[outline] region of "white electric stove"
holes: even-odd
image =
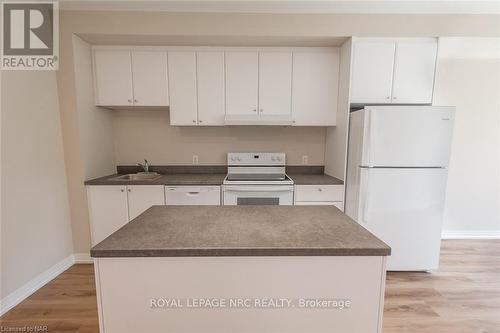
[[[286,153],[228,153],[227,159],[228,167],[228,174],[224,180],[223,185],[223,205],[293,205],[293,180],[287,176],[285,171],[286,161]]]

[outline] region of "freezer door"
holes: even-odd
[[[446,169],[422,169],[362,168],[361,173],[359,210],[357,222],[366,228],[390,246],[392,250],[387,262],[387,270],[429,270],[438,268],[447,171]]]
[[[448,165],[450,150],[454,116],[454,107],[398,106],[375,106],[365,108],[365,129],[362,165],[366,166],[397,167],[439,167]]]

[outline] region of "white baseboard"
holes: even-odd
[[[69,256],[35,277],[23,286],[19,288],[4,298],[0,300],[0,316],[7,312],[39,289],[63,272],[74,264],[89,264],[94,262],[88,253],[76,253]]]
[[[24,285],[5,297],[0,301],[0,315],[2,315],[21,302],[42,287],[67,269],[73,265],[75,260],[73,255],[71,255],[59,262],[54,265],[47,270],[41,273]]]
[[[442,239],[500,239],[500,230],[443,230],[442,235]]]
[[[93,259],[91,258],[89,253],[75,253],[74,256],[74,263],[77,264],[91,264],[93,263]]]

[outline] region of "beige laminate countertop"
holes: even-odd
[[[91,257],[171,257],[214,256],[390,256],[390,248],[375,236],[333,206],[153,206],[142,214],[91,249]]]
[[[196,186],[209,185],[222,185],[224,179],[226,175],[225,173],[217,173],[213,174],[209,173],[188,173],[184,174],[165,174],[152,181],[145,180],[139,181],[124,180],[122,181],[110,180],[113,178],[120,175],[118,174],[114,174],[86,181],[84,185],[162,185],[173,186],[192,185]],[[293,180],[295,185],[342,185],[343,181],[334,177],[324,174],[298,173],[291,173],[287,175]]]
[[[199,174],[191,173],[189,174],[165,174],[151,181],[147,180],[134,181],[130,180],[119,180],[121,181],[111,180],[115,177],[120,175],[119,174],[115,174],[86,181],[84,185],[169,185],[173,186],[178,185],[193,185],[197,186],[206,185],[221,185],[227,174],[209,174],[201,173]]]

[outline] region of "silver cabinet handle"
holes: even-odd
[[[129,192],[131,192],[131,189],[126,190]]]
[[[199,120],[199,123],[202,123],[202,120]]]
[[[129,101],[127,102],[132,103],[132,100],[130,99],[127,100]]]
[[[393,99],[397,99],[397,97],[393,97]]]
[[[318,188],[318,191],[321,192],[322,192],[322,188]]]
[[[194,123],[196,123],[196,120],[191,121]]]
[[[124,192],[124,189],[121,189],[121,192]]]
[[[136,99],[134,99],[134,102],[137,103],[139,101]]]
[[[390,98],[390,96],[386,97],[387,100],[391,99]]]
[[[257,112],[257,109],[253,109],[253,112]]]
[[[260,113],[263,113],[263,109],[260,109]]]

